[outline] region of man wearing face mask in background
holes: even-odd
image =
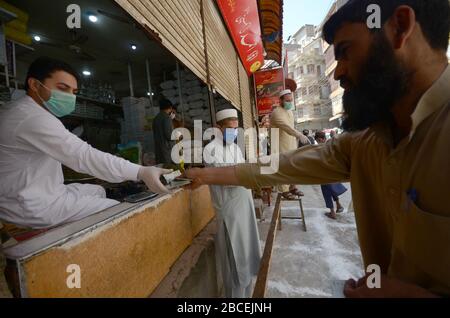
[[[346,282],[344,292],[347,297],[417,297],[450,296],[450,210],[447,199],[450,195],[450,69],[446,55],[450,28],[450,5],[448,0],[350,0],[330,17],[323,27],[323,38],[334,47],[337,64],[335,75],[345,90],[343,102],[345,111],[344,134],[316,147],[306,147],[280,156],[279,171],[272,175],[263,175],[259,165],[241,165],[233,167],[186,171],[186,175],[195,180],[195,185],[208,184],[242,185],[250,188],[294,182],[302,184],[321,184],[351,181],[357,230],[365,268],[373,264],[379,266],[382,274],[379,288],[370,288],[367,283],[368,275],[357,281],[352,279]],[[370,29],[367,24],[371,14],[368,7],[375,4],[381,8],[381,28]]]
[[[62,164],[78,172],[87,174],[112,183],[143,180],[152,191],[160,193],[168,192],[159,180],[161,175],[171,171],[150,167],[143,167],[95,149],[66,129],[58,118],[68,115],[75,110],[78,75],[70,66],[63,62],[43,57],[33,62],[28,71],[25,84],[27,95],[0,108],[0,220],[27,228],[37,229],[50,227],[80,219],[120,203],[106,198],[105,190],[98,185],[78,184],[65,185],[62,170]]]
[[[175,110],[171,102],[165,98],[160,101],[160,112],[153,121],[153,131],[155,143],[155,148],[156,164],[162,164],[166,167],[170,167],[173,163],[171,156],[172,149],[174,145],[174,141],[172,139],[173,125],[173,121],[176,116]]]
[[[295,121],[293,112],[294,108],[293,96],[291,90],[285,90],[280,93],[280,106],[274,109],[270,119],[271,128],[279,128],[279,153],[285,153],[297,149],[299,144],[306,145],[310,145],[308,138],[300,132],[295,129]],[[299,191],[295,185],[282,185],[278,187],[278,191],[287,199],[295,199],[296,196],[303,196],[304,194],[300,191]],[[272,140],[273,145],[276,141]]]
[[[253,280],[258,273],[261,256],[258,230],[253,199],[251,191],[243,187],[229,186],[210,186],[212,201],[216,212],[218,229],[216,239],[217,260],[222,272],[225,294],[226,298],[246,298],[251,297],[252,286]],[[238,135],[238,112],[234,109],[227,109],[216,113],[217,126],[219,130],[215,139],[204,148],[204,160],[207,166],[222,167],[246,162],[239,147],[235,142]]]

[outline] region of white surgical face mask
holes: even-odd
[[[292,110],[294,107],[293,102],[287,102],[287,101],[283,103],[284,108],[287,110]]]
[[[39,80],[39,84],[51,92],[50,100],[44,101],[41,96],[38,95],[45,107],[53,114],[58,117],[63,117],[70,114],[75,110],[76,106],[76,95],[67,93],[54,89],[50,89],[43,84]]]
[[[224,139],[224,142],[229,145],[233,144],[236,140],[238,136],[238,129],[236,128],[226,128],[223,135]]]

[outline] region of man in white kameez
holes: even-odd
[[[254,205],[251,191],[239,186],[210,186],[212,199],[217,217],[218,229],[216,239],[216,248],[217,260],[222,272],[225,294],[226,298],[249,298],[252,294],[253,281],[258,272],[261,258],[260,244]],[[244,158],[239,147],[235,142],[237,138],[238,114],[235,109],[228,109],[216,113],[217,124],[222,133],[221,138],[216,137],[212,142],[205,147],[204,158],[207,165],[217,167],[228,166],[239,163],[244,163]]]
[[[73,112],[76,106],[76,94],[78,90],[78,74],[65,62],[43,57],[38,59],[31,64],[26,78],[25,87],[28,94],[0,108],[0,220],[26,228],[41,229],[79,220],[120,203],[107,198],[105,191],[101,186],[88,184],[75,184],[65,185],[62,169],[62,164],[78,172],[91,175],[99,179],[114,183],[142,180],[153,191],[159,193],[168,193],[158,178],[171,170],[141,166],[96,149],[67,130],[59,118],[66,116]]]

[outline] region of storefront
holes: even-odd
[[[1,104],[25,94],[22,89],[28,66],[38,56],[48,56],[62,60],[73,66],[81,75],[76,112],[61,119],[65,126],[98,149],[115,154],[130,145],[138,144],[141,151],[136,161],[148,165],[155,164],[152,120],[159,111],[158,99],[169,98],[177,107],[178,113],[176,125],[192,129],[194,120],[202,120],[205,129],[215,124],[215,111],[233,107],[239,110],[243,128],[254,127],[255,110],[249,75],[241,60],[215,0],[168,1],[146,0],[104,0],[94,1],[81,0],[76,3],[81,10],[80,28],[68,29],[67,22],[73,12],[67,10],[72,1],[41,0],[37,1],[15,0],[14,7],[1,0],[0,7],[12,13],[12,19],[4,21],[5,47],[7,66],[0,77],[0,94]],[[179,188],[174,194],[153,201],[136,204],[125,203],[76,223],[54,229],[8,247],[4,252],[16,267],[15,286],[21,296],[149,296],[166,275],[173,264],[214,217],[208,187],[194,191]],[[142,190],[142,185],[130,184],[114,185],[65,169],[65,181],[102,184],[110,197],[121,201],[127,196]],[[66,268],[69,263],[85,263],[88,279],[81,290],[67,289],[62,279],[67,276]],[[128,276],[116,273],[115,267],[127,266],[131,252],[133,256],[135,269],[124,270]],[[97,256],[92,259],[88,250],[94,250]],[[123,237],[113,235],[114,231],[121,232]],[[93,266],[96,260],[102,269]],[[112,256],[116,263],[106,261]],[[149,238],[141,233],[153,233]],[[122,284],[123,288],[118,292],[116,287]],[[54,277],[54,284],[47,283]]]

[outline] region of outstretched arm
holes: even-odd
[[[351,150],[351,135],[342,135],[340,138],[334,139],[325,144],[318,146],[299,149],[292,152],[276,155],[271,158],[273,164],[274,172],[270,174],[265,172],[262,164],[245,164],[232,167],[198,169],[194,169],[186,171],[186,176],[194,180],[194,186],[199,186],[204,184],[211,185],[240,185],[248,188],[257,189],[266,186],[273,186],[283,184],[324,184],[349,181],[351,162],[350,158]]]
[[[192,169],[186,171],[186,177],[193,180],[193,186],[194,188],[198,187],[202,185],[222,185],[239,186],[240,184],[235,172],[235,166],[228,166],[230,167],[206,168],[202,169],[198,168]]]
[[[290,135],[296,138],[302,142],[302,144],[309,144],[309,140],[302,133],[291,127],[287,124],[285,118],[284,119],[280,113],[275,111],[271,116],[271,126],[275,128],[278,128]]]

